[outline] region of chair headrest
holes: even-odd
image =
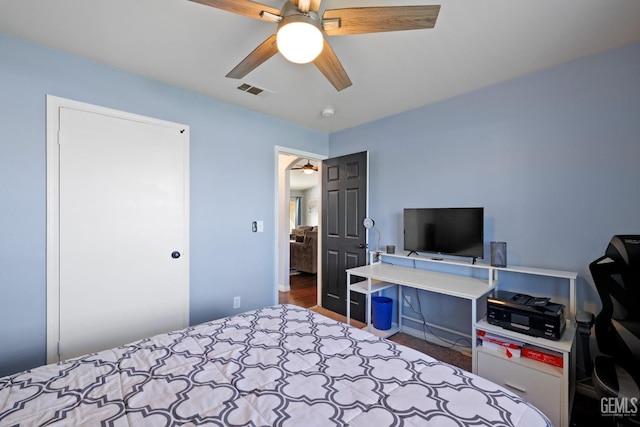
[[[640,270],[640,235],[616,235],[612,237],[605,254],[615,262],[623,265],[633,270]]]

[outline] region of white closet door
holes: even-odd
[[[60,108],[59,148],[59,356],[61,360],[133,341],[154,334],[184,327],[188,325],[188,191],[188,139],[178,129],[153,123],[67,108]]]

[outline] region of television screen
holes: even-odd
[[[425,252],[476,258],[484,258],[484,238],[483,234],[484,222],[484,209],[480,207],[465,208],[430,208],[404,209],[404,250],[412,252]]]

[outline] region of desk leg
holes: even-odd
[[[574,317],[571,319],[575,321],[575,316],[577,312],[576,301],[576,283],[575,279],[570,279],[569,282],[570,287],[569,292],[569,306],[570,304],[569,310],[572,316]]]
[[[350,325],[350,298],[351,274],[347,272],[347,282],[346,303],[346,312],[347,324]]]
[[[398,319],[398,328],[399,332],[402,332],[402,323],[403,309],[404,303],[403,294],[403,290],[401,285],[397,285],[398,287],[398,303],[397,307]]]
[[[368,286],[366,298],[366,309],[365,320],[368,326],[367,325],[367,329],[370,333],[371,331],[371,288],[372,282],[371,278],[367,278],[367,286]]]
[[[478,371],[477,366],[477,354],[476,350],[477,340],[476,323],[478,322],[477,313],[477,299],[474,298],[470,300],[472,307],[472,317],[471,340],[472,368],[472,372],[476,375]]]

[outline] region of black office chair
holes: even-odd
[[[603,354],[596,357],[592,365],[588,344],[591,326],[585,318],[578,319],[579,330],[582,337],[586,371],[591,374],[594,389],[599,398],[615,398],[606,400],[612,405],[601,406],[618,416],[617,421],[622,424],[640,424],[640,328],[640,235],[615,235],[611,240],[604,255],[588,265],[602,303],[602,309],[595,319],[595,332],[598,349]]]

